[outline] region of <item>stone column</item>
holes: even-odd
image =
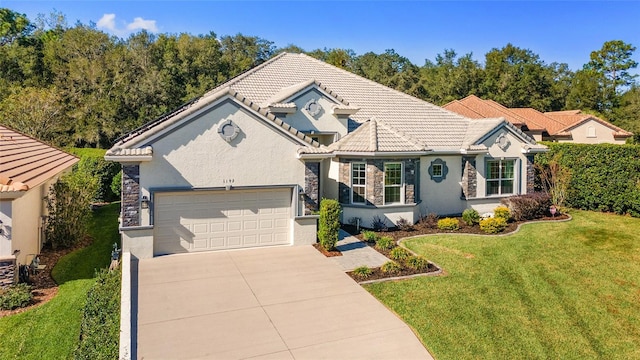
[[[319,208],[319,203],[320,199],[319,188],[320,162],[305,162],[305,197],[305,215],[310,215],[313,211],[317,211]]]
[[[13,256],[8,256],[10,257],[0,258],[0,289],[10,286],[14,284],[16,280],[16,258]]]
[[[415,195],[416,177],[416,159],[408,159],[404,161],[404,170],[405,192],[405,203],[409,204],[410,203],[415,203],[416,201]]]
[[[475,198],[477,195],[477,177],[476,162],[475,157],[462,157],[462,195],[463,199]]]
[[[126,165],[122,164],[122,226],[125,227],[140,226],[140,195],[139,172],[139,164],[130,164]]]
[[[535,191],[535,175],[534,156],[532,155],[527,155],[526,158],[527,159],[526,166],[526,193],[531,193]]]
[[[367,181],[366,185],[367,199],[368,202],[374,205],[384,205],[384,160],[372,159],[367,161]]]
[[[350,163],[344,159],[339,159],[339,185],[338,183],[339,190],[338,199],[340,203],[345,204],[350,204],[350,177],[351,179],[350,172],[351,170]]]

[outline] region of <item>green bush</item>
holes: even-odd
[[[469,208],[463,211],[462,216],[463,221],[469,226],[472,226],[479,223],[480,219],[480,216],[477,210]]]
[[[353,270],[353,274],[357,277],[361,279],[365,279],[372,275],[372,271],[369,267],[365,266],[360,266]]]
[[[80,161],[73,168],[73,172],[80,172],[84,175],[93,178],[97,181],[97,186],[94,190],[92,201],[97,202],[109,202],[119,200],[119,192],[112,191],[112,184],[116,175],[121,171],[121,167],[119,163],[105,160],[104,158],[105,150],[76,148],[69,151],[80,157]]]
[[[459,222],[457,219],[453,218],[444,218],[439,220],[438,219],[437,225],[439,229],[444,230],[452,230],[454,231],[459,229]]]
[[[405,261],[405,266],[406,266],[411,269],[418,271],[422,271],[427,269],[428,267],[429,262],[428,261],[425,257],[421,256],[409,256]]]
[[[84,307],[81,327],[80,340],[74,354],[74,359],[117,359],[119,354],[120,307],[120,296],[121,272],[104,269],[98,273],[95,283],[87,294],[87,300]]]
[[[321,199],[318,231],[318,236],[320,244],[325,250],[330,250],[334,249],[338,239],[340,224],[339,220],[341,211],[340,203],[336,200],[330,199]]]
[[[362,233],[363,238],[366,242],[373,243],[377,242],[377,241],[379,237],[374,231],[366,230],[365,229]]]
[[[10,286],[5,289],[0,289],[0,310],[12,310],[23,307],[28,306],[32,299],[31,287],[24,283],[21,283]]]
[[[539,168],[544,168],[555,159],[562,166],[568,168],[571,175],[569,181],[565,203],[570,207],[587,210],[613,212],[620,214],[629,214],[636,217],[640,217],[640,167],[640,145],[589,144],[543,143],[551,149],[548,153],[536,154],[535,161]]]
[[[119,171],[113,178],[111,184],[111,190],[114,195],[115,196],[119,198],[121,194],[122,184],[122,171]]]
[[[388,261],[381,266],[381,270],[383,273],[390,274],[399,274],[402,270],[402,268],[397,262],[393,261]]]
[[[494,209],[494,218],[501,218],[505,220],[505,222],[508,222],[511,218],[511,214],[509,208],[505,206],[498,206],[498,207]]]
[[[378,249],[383,250],[387,250],[391,249],[395,246],[395,242],[392,237],[386,236],[384,236],[377,239],[375,247]]]
[[[401,247],[394,247],[390,252],[389,257],[393,260],[402,261],[411,256],[411,253],[407,250]]]
[[[501,232],[506,228],[507,222],[504,218],[500,217],[492,217],[494,218],[489,218],[481,220],[479,224],[480,224],[480,229],[487,233],[493,234]]]

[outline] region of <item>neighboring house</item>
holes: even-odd
[[[531,108],[508,108],[492,100],[483,100],[473,94],[460,100],[455,100],[443,106],[446,109],[473,119],[479,119],[489,117],[503,117],[536,140],[582,143],[603,143],[624,144],[633,134],[593,115],[583,113],[579,110],[548,112],[543,113]]]
[[[46,213],[46,205],[43,198],[48,194],[50,185],[64,172],[71,168],[79,160],[73,156],[13,130],[0,125],[0,284],[10,283],[14,280],[16,264],[26,264],[32,260],[34,256],[40,252],[43,242],[43,223]]]
[[[458,214],[470,206],[482,212],[492,211],[503,197],[533,191],[533,154],[548,150],[504,119],[472,120],[304,55],[283,53],[216,88],[203,96],[121,138],[106,154],[105,159],[122,162],[123,178],[121,230],[124,248],[140,258],[173,253],[272,245],[315,243],[317,211],[321,198],[338,199],[343,207],[342,222],[359,221],[364,226],[371,226],[374,219],[379,218],[390,226],[402,217],[413,223],[429,213]]]

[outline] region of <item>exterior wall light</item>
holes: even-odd
[[[141,200],[141,209],[148,209],[149,207],[149,200],[147,196],[143,196]]]

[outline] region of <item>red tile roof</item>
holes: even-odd
[[[37,186],[64,171],[80,160],[76,157],[23,134],[0,125],[0,192],[17,191],[25,191]]]
[[[484,118],[493,118],[502,117],[517,126],[525,125],[526,119],[517,114],[514,113],[509,109],[498,103],[491,100],[484,100],[474,95],[470,95],[460,100],[455,100],[443,106],[446,109],[467,117],[475,119]]]
[[[605,126],[611,128],[615,137],[620,137],[624,138],[633,136],[633,133],[629,132],[610,123],[593,115],[588,114],[584,114],[579,110],[570,110],[566,111],[546,112],[545,115],[564,124],[564,127],[557,131],[558,134],[565,134],[572,128],[581,124],[589,120],[593,120],[600,123]]]

